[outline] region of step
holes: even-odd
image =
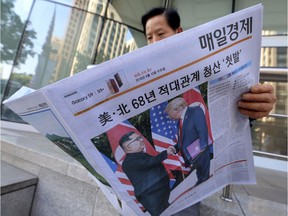
[[[32,207],[33,201],[34,196],[38,180],[37,176],[34,175],[9,164],[1,160],[1,216],[29,216]]]

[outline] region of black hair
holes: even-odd
[[[178,13],[175,9],[171,8],[156,7],[158,8],[153,8],[147,12],[143,15],[141,20],[144,32],[145,34],[146,32],[146,24],[149,19],[158,15],[162,15],[163,14],[166,18],[168,25],[174,30],[175,30],[180,27],[180,17]]]
[[[127,133],[122,136],[119,141],[119,145],[123,148],[123,143],[132,139],[129,137],[136,132],[133,131],[131,131]]]

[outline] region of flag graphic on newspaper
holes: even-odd
[[[198,87],[196,87],[183,93],[183,97],[189,106],[200,106],[205,114],[207,127],[208,131],[208,144],[212,144],[213,142],[212,132],[211,129],[210,118],[207,106],[206,105],[200,91]]]
[[[179,132],[178,131],[177,121],[173,120],[172,121],[164,111],[166,106],[167,106],[168,102],[164,102],[160,104],[151,108],[150,111],[150,120],[152,136],[156,151],[161,152],[167,149],[170,145],[175,145],[177,141],[177,136],[175,135]],[[169,155],[165,162],[171,171],[172,170],[178,170],[183,172],[184,173],[188,173],[190,169],[185,167],[184,159],[178,154],[174,155]]]
[[[150,111],[150,119],[152,136],[156,151],[160,152],[166,149],[171,145],[175,145],[177,141],[177,136],[178,130],[177,121],[171,120],[168,116],[164,111],[166,106],[167,106],[168,102],[164,102],[160,104],[151,108]],[[199,88],[194,88],[189,90],[183,94],[183,97],[189,106],[199,106],[202,108],[205,115],[208,129],[209,139],[209,144],[213,143],[212,136],[209,118],[209,113],[206,105],[200,92]],[[171,170],[179,170],[185,173],[189,172],[190,168],[186,168],[185,165],[184,160],[181,155],[177,154],[178,155],[169,155],[168,159],[164,161],[166,162]]]

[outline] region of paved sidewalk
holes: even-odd
[[[200,216],[287,216],[287,172],[278,171],[262,168],[256,167],[256,171],[257,185],[232,185],[232,202],[223,201],[220,197],[222,195],[222,191],[219,192],[207,198],[201,202],[200,211]]]
[[[203,200],[201,204],[197,204],[173,215],[174,216],[245,216],[287,216],[287,172],[277,171],[265,168],[255,167],[257,181],[257,185],[234,185],[231,187],[232,195],[232,202],[225,201],[220,198],[224,191],[222,190]]]

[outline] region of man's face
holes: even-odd
[[[176,120],[180,119],[183,109],[181,108],[171,108],[173,109],[169,110],[169,114],[168,115],[170,119]]]
[[[125,147],[126,151],[126,152],[131,153],[143,152],[145,148],[145,145],[142,137],[135,133],[134,133],[129,137],[130,139],[131,140],[124,142]]]
[[[145,31],[146,29],[146,35],[147,43],[150,44],[154,43],[158,41],[178,33],[178,30],[173,30],[169,25],[164,15],[158,15],[151,18],[147,21]]]

